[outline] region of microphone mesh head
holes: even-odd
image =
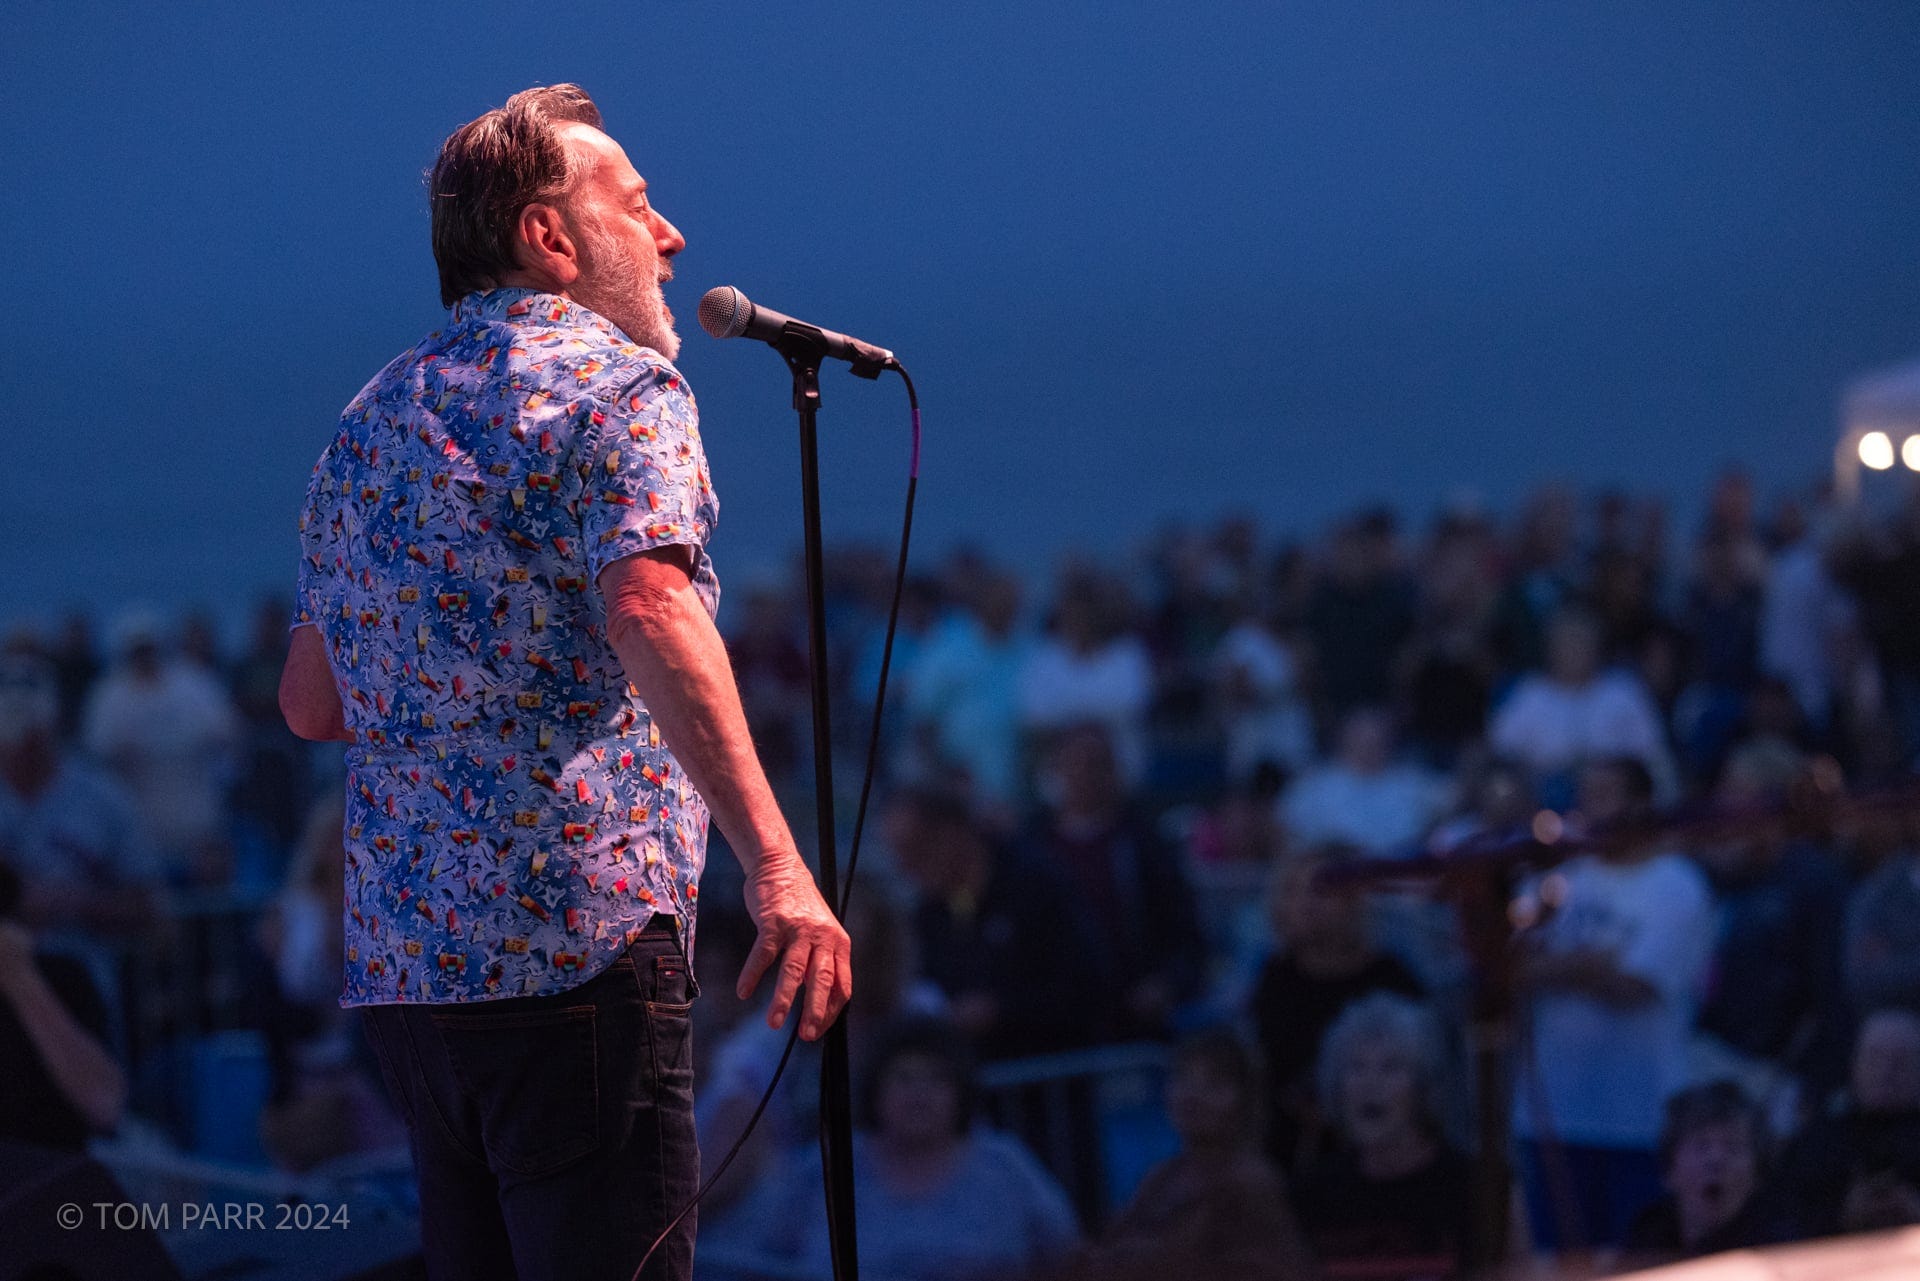
[[[732,286],[716,286],[704,295],[698,307],[698,320],[704,330],[712,337],[722,339],[735,338],[744,333],[751,315],[751,305],[743,293]]]

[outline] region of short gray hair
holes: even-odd
[[[1331,1121],[1339,1116],[1341,1081],[1348,1063],[1362,1043],[1384,1041],[1405,1057],[1416,1073],[1416,1093],[1422,1116],[1434,1134],[1443,1134],[1447,1127],[1446,1083],[1449,1076],[1446,1049],[1438,1019],[1427,1004],[1395,993],[1377,992],[1347,1005],[1323,1037],[1317,1065],[1318,1097],[1324,1114]]]
[[[511,96],[505,104],[465,124],[445,140],[429,176],[432,246],[439,272],[442,304],[449,306],[471,291],[492,287],[518,267],[515,245],[518,218],[528,204],[561,200],[580,176],[559,132],[570,122],[602,127],[602,116],[590,97],[577,85],[564,83],[524,90]]]

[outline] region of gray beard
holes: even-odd
[[[586,268],[570,292],[576,300],[613,323],[636,344],[653,349],[670,362],[676,359],[681,343],[657,279],[648,279],[639,262],[594,222],[586,222],[579,228]]]

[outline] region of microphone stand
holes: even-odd
[[[793,402],[799,426],[815,777],[819,886],[829,908],[838,914],[840,901],[832,772],[832,751],[816,422],[820,398],[818,374],[824,349],[817,329],[792,321],[777,346],[793,374]],[[821,1082],[821,1144],[833,1270],[836,1281],[858,1281],[858,1268],[847,1030],[847,1010],[824,1035]],[[879,371],[869,374],[857,365],[853,371],[873,379]]]

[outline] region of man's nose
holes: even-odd
[[[654,234],[658,253],[665,258],[670,258],[685,248],[685,239],[670,221],[656,212]]]

